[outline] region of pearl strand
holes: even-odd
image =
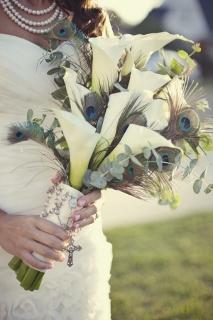
[[[9,0],[0,0],[0,4],[2,5],[4,11],[10,18],[13,21],[20,27],[25,30],[35,34],[42,34],[47,33],[51,30],[53,26],[46,28],[37,29],[30,26],[21,21],[12,13],[8,7],[8,4]],[[60,20],[63,19],[64,16],[62,11],[60,10],[59,9],[59,14],[56,20]]]
[[[24,17],[17,11],[16,10],[8,0],[5,0],[5,2],[9,8],[11,12],[12,13],[21,21],[28,25],[33,26],[43,26],[47,25],[51,23],[58,17],[60,9],[58,8],[56,8],[53,15],[45,21],[35,21],[29,20]]]
[[[19,8],[29,14],[34,15],[43,15],[48,13],[52,11],[56,6],[56,2],[54,1],[48,8],[40,10],[34,10],[27,7],[22,4],[17,0],[12,0],[13,3]]]

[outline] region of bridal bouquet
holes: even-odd
[[[8,139],[11,144],[30,139],[52,150],[59,168],[55,184],[48,192],[48,197],[43,216],[67,229],[71,209],[76,208],[78,197],[95,189],[113,188],[142,199],[157,197],[160,204],[167,205],[176,208],[179,203],[179,197],[173,189],[173,180],[179,177],[184,179],[193,173],[194,178],[193,188],[196,194],[203,188],[208,195],[213,189],[213,184],[205,185],[206,167],[197,174],[195,168],[200,156],[213,149],[213,141],[211,135],[213,126],[212,119],[200,119],[200,113],[208,108],[208,103],[196,82],[190,80],[190,75],[196,65],[192,57],[201,50],[199,45],[179,35],[173,35],[165,32],[145,35],[123,35],[108,39],[101,37],[89,39],[68,20],[64,20],[54,27],[48,35],[53,49],[43,58],[52,66],[48,73],[55,81],[57,88],[51,95],[61,104],[58,108],[49,107],[48,113],[54,118],[50,127],[45,127],[46,112],[42,119],[38,118],[29,109],[26,121],[11,126]],[[34,290],[39,288],[44,273],[27,267],[20,259],[15,257],[11,261],[9,265],[16,273],[22,287],[27,290]],[[191,52],[181,50],[173,54],[171,58],[163,51],[164,47],[177,39],[189,44]],[[159,60],[154,69],[150,68],[149,60],[154,53],[159,53]],[[72,237],[68,261],[72,266],[72,252],[81,248],[74,246]]]

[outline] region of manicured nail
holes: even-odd
[[[87,203],[85,199],[79,199],[78,201],[78,205],[82,207],[86,205],[86,203]]]
[[[77,214],[73,216],[73,220],[76,221],[80,220],[80,217],[82,217],[78,214]]]
[[[79,224],[75,224],[73,225],[75,229],[79,229],[80,225]]]

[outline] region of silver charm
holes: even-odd
[[[71,240],[66,250],[68,253],[68,259],[67,264],[69,267],[73,266],[73,255],[75,251],[79,251],[83,248],[79,245],[75,245],[74,243],[74,239],[71,239]]]
[[[70,268],[73,264],[73,255],[75,251],[79,251],[82,249],[81,246],[74,244],[74,237],[80,229],[78,230],[74,230],[70,229],[70,219],[72,215],[72,211],[77,207],[78,196],[72,192],[72,189],[67,185],[61,184],[56,185],[52,185],[47,192],[47,200],[44,206],[42,213],[42,217],[54,222],[55,222],[68,232],[70,238],[68,246],[63,250],[68,253],[68,259],[67,264]]]

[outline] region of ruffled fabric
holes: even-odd
[[[46,197],[45,192],[51,184],[51,179],[58,168],[51,151],[33,142],[26,141],[15,145],[9,145],[7,141],[8,128],[13,123],[26,120],[26,113],[29,108],[33,109],[38,118],[49,106],[60,107],[51,97],[50,93],[55,89],[54,84],[50,77],[46,75],[49,67],[45,62],[41,63],[42,58],[45,54],[44,50],[26,40],[11,36],[0,34],[0,152],[0,208],[11,214],[41,214]],[[6,266],[11,258],[9,254],[0,249],[0,320],[110,320],[110,288],[109,283],[112,258],[112,247],[103,234],[101,217],[95,223],[83,229],[76,237],[76,242],[84,248],[74,255],[74,266],[70,268],[64,263],[56,263],[54,269],[46,273],[41,289],[37,292],[25,292],[19,285],[15,278],[15,273]],[[49,114],[48,121],[52,120]]]

